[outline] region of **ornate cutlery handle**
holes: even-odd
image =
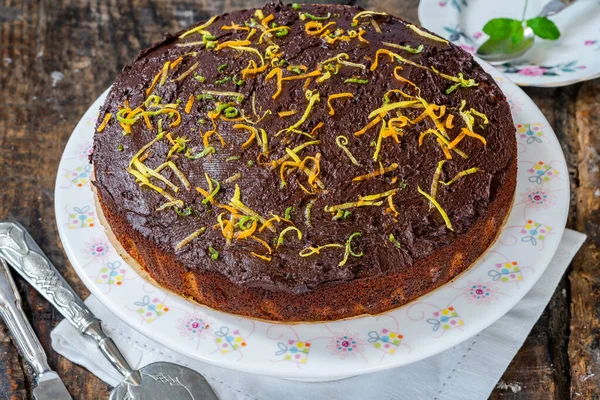
[[[64,317],[84,335],[88,336],[95,340],[101,352],[125,378],[131,384],[138,385],[141,381],[141,375],[131,368],[112,340],[103,331],[100,322],[68,284],[41,250],[32,238],[20,224],[13,222],[0,222],[0,256],[7,260],[19,274],[49,301],[53,304]]]
[[[14,281],[10,273],[5,260],[0,257],[0,314],[8,327],[16,344],[25,360],[32,366],[37,377],[51,370],[47,362],[47,358],[45,352],[26,317],[21,307],[21,299]]]

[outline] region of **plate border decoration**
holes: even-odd
[[[503,73],[519,86],[546,87],[560,87],[600,77],[600,64],[597,59],[600,59],[600,28],[585,35],[578,35],[570,40],[568,44],[558,41],[544,44],[559,49],[563,47],[572,47],[576,44],[580,50],[577,55],[588,55],[583,59],[578,57],[558,58],[553,62],[539,64],[527,62],[527,55],[513,63],[509,62],[496,66],[497,70]],[[471,54],[475,54],[478,47],[486,40],[487,36],[480,30],[466,30],[461,25],[461,17],[472,10],[477,3],[472,0],[420,0],[418,7],[418,18],[422,26],[449,40]],[[591,2],[581,2],[568,11],[577,7],[579,13],[584,12]],[[597,54],[596,61],[593,56],[588,54]],[[482,17],[482,24],[486,19]],[[521,10],[517,13],[520,17]]]
[[[566,162],[557,139],[542,113],[522,90],[492,67],[478,60],[484,69],[491,74],[514,105],[512,109],[517,129],[519,171],[514,207],[497,241],[474,266],[453,281],[411,303],[382,314],[332,322],[294,325],[276,324],[225,314],[190,302],[154,286],[138,275],[120,256],[107,240],[95,208],[86,165],[98,110],[108,91],[104,92],[87,111],[75,129],[66,146],[60,163],[55,186],[55,210],[60,238],[67,255],[77,273],[94,296],[122,320],[145,336],[178,353],[210,364],[245,372],[308,381],[334,380],[393,368],[413,363],[448,349],[474,336],[508,312],[532,287],[548,265],[557,248],[565,228],[569,204],[569,184]]]

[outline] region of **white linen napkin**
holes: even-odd
[[[376,394],[378,399],[486,399],[493,389],[543,311],[568,265],[585,239],[585,235],[571,230],[566,230],[556,253],[547,269],[531,291],[506,315],[476,336],[459,345],[440,354],[410,365],[382,372],[332,382],[314,383],[296,382],[238,372],[217,367],[196,361],[169,350],[143,336],[120,320],[91,295],[85,302],[102,321],[105,331],[116,343],[132,366],[136,368],[157,361],[173,362],[196,370],[204,375],[222,400],[305,400],[336,400],[367,399]],[[85,339],[67,322],[63,321],[51,333],[53,349],[75,363],[83,366],[104,381],[113,386],[120,382],[120,376],[102,356],[92,341]]]

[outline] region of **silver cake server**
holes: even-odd
[[[5,260],[0,257],[0,314],[8,327],[15,343],[23,357],[35,372],[37,384],[33,391],[34,399],[39,400],[71,400],[71,396],[58,375],[49,367],[45,352],[27,319],[21,307],[21,299],[14,281],[11,275]]]
[[[0,256],[8,261],[16,271],[60,311],[63,316],[83,335],[95,340],[99,350],[124,377],[123,381],[111,392],[110,399],[178,400],[182,399],[211,400],[218,400],[215,393],[202,375],[188,368],[167,362],[152,363],[138,370],[132,369],[115,344],[103,331],[100,322],[72,289],[22,226],[13,222],[0,222]]]

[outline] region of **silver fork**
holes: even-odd
[[[33,395],[36,400],[70,400],[71,397],[59,376],[49,367],[44,350],[35,334],[22,309],[20,296],[5,260],[0,257],[0,314],[8,327],[14,341],[22,356],[35,372],[37,386],[33,390]]]
[[[184,399],[218,400],[215,393],[202,375],[188,368],[167,362],[152,363],[138,370],[132,369],[115,344],[103,331],[101,323],[71,288],[30,236],[20,224],[12,222],[0,222],[0,257],[6,259],[17,272],[60,311],[67,321],[77,328],[81,334],[94,340],[99,350],[118,371],[123,375],[124,379],[111,393],[110,399],[131,399],[158,400],[171,399],[175,400]]]

